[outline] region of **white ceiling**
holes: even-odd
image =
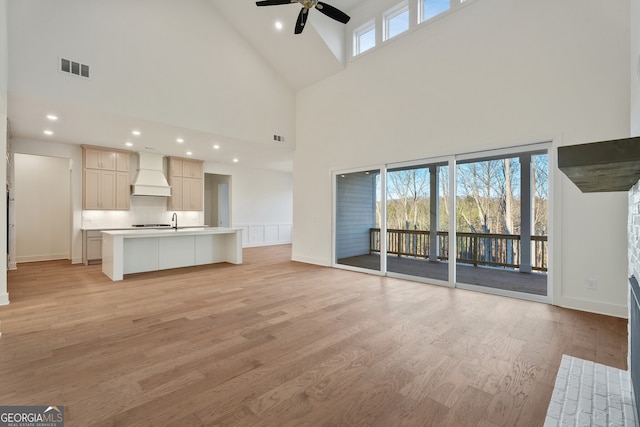
[[[238,165],[245,167],[275,170],[287,172],[292,171],[293,153],[293,145],[288,142],[265,144],[230,138],[206,132],[86,108],[80,108],[64,104],[44,101],[40,99],[10,93],[8,98],[10,114],[9,121],[11,136],[29,139],[127,149],[122,141],[131,141],[135,146],[130,150],[155,152],[170,156],[187,157],[187,151],[192,152],[193,158],[220,164],[235,164],[233,159],[239,159]],[[45,117],[53,111],[60,118],[54,122],[49,122]],[[55,129],[54,135],[48,136],[42,132],[46,129]],[[140,130],[142,135],[134,136],[131,130]],[[185,141],[181,144],[177,142],[178,137]],[[220,149],[214,150],[213,145],[218,145]]]
[[[282,143],[268,143],[236,139],[198,130],[183,128],[133,117],[48,101],[30,95],[13,92],[9,82],[9,121],[13,137],[78,144],[85,144],[121,148],[123,140],[131,139],[139,150],[153,146],[154,151],[169,155],[184,156],[187,150],[193,151],[193,157],[210,162],[233,164],[233,159],[238,157],[240,166],[286,171],[292,171],[295,142],[288,140]],[[301,5],[297,4],[263,7],[257,7],[253,0],[208,0],[213,8],[229,23],[282,78],[293,90],[297,91],[344,69],[344,48],[345,26],[332,20],[316,10],[311,10],[305,30],[301,35],[294,35],[293,30]],[[348,13],[362,0],[330,0],[326,2]],[[50,136],[43,135],[43,129],[52,125],[46,121],[45,116],[54,111],[61,119],[55,123],[55,134]],[[143,134],[138,137],[131,135],[132,128],[141,128]],[[284,28],[279,31],[275,29],[275,21],[283,22]],[[183,146],[175,142],[177,137],[186,139]],[[220,145],[220,150],[212,150],[214,144]]]
[[[305,30],[299,35],[293,34],[296,20],[302,5],[294,4],[264,7],[256,7],[255,1],[233,0],[210,0],[219,11],[243,36],[285,79],[293,89],[298,90],[323,79],[341,70],[344,63],[344,56],[336,57],[321,34],[327,26],[331,26],[329,30],[339,34],[342,42],[344,42],[344,26],[332,20],[316,10],[311,10]],[[330,0],[326,2],[349,14],[350,9],[362,0]],[[279,31],[274,28],[276,20],[285,26]]]

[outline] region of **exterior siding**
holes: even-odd
[[[372,174],[368,175],[364,173],[355,173],[337,177],[336,192],[336,259],[365,254],[369,253],[369,229],[376,226],[376,175]]]

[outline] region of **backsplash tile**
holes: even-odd
[[[163,197],[131,196],[130,210],[126,211],[82,211],[82,228],[98,228],[129,227],[134,224],[150,224],[171,223],[171,217],[174,211],[167,210],[167,199]],[[204,213],[201,211],[177,211],[179,225],[183,226],[204,225]]]

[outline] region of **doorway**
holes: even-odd
[[[231,175],[225,175],[205,173],[205,187],[204,210],[204,220],[206,225],[214,227],[231,227]]]
[[[71,197],[71,159],[15,153],[14,158],[15,182],[13,193],[15,201],[15,225],[16,231],[15,258],[16,263],[63,259],[71,259],[71,226],[72,220]]]

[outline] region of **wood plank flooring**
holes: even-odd
[[[81,266],[58,261],[18,265],[20,269],[8,273],[11,304],[0,308],[0,405],[65,405],[66,426],[471,426],[542,426],[562,353],[625,369],[627,348],[626,320],[562,309],[549,305],[298,263],[290,261],[290,246],[244,249],[244,265],[216,265],[125,276],[125,281],[114,283],[101,273],[100,266]]]

